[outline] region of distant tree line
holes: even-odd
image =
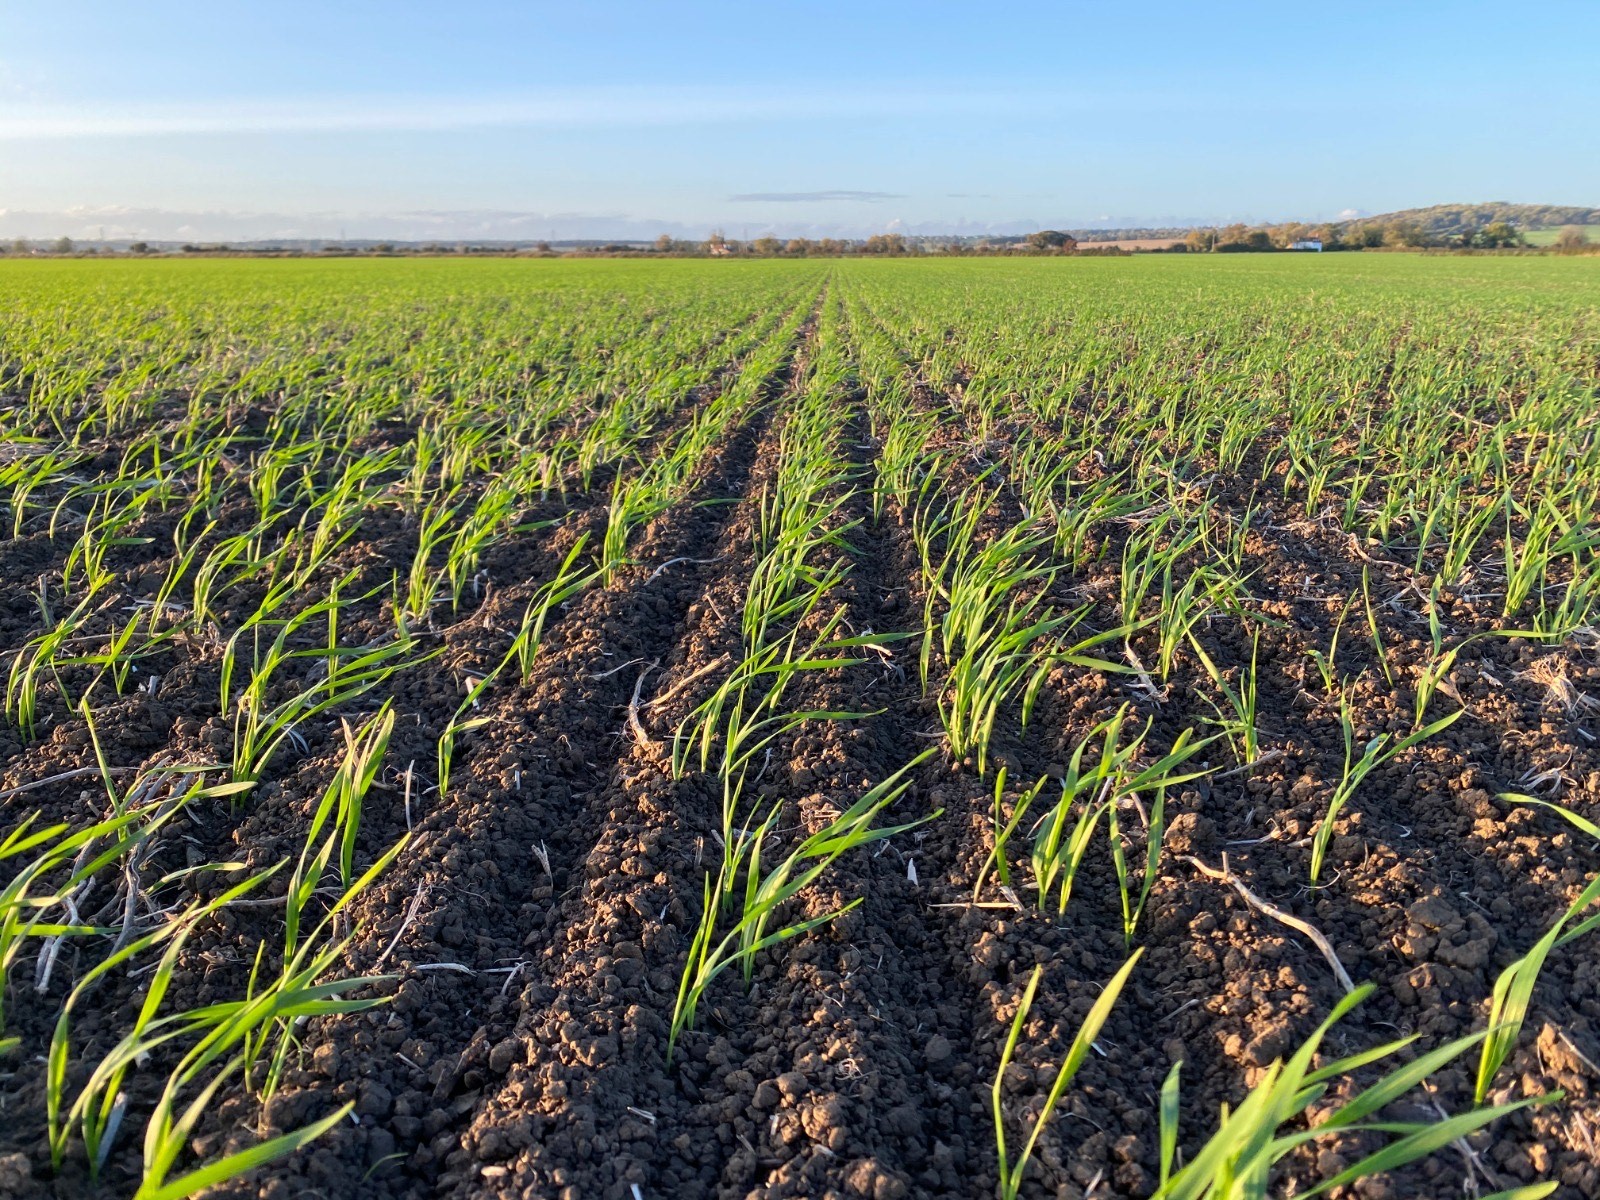
[[[1464,226],[1443,233],[1411,218],[1312,224],[1294,222],[1254,226],[1242,224],[1191,229],[1180,242],[1172,245],[1172,251],[1233,253],[1280,251],[1317,242],[1324,251],[1388,249],[1501,250],[1530,248],[1525,230],[1501,219],[1479,226]],[[1586,240],[1584,226],[1568,225],[1548,247],[1560,253],[1581,253],[1600,248]]]
[[[932,254],[961,255],[1038,255],[1127,253],[1080,243],[1072,234],[1057,230],[1042,230],[1023,236],[984,238],[935,237],[886,232],[861,238],[760,236],[749,240],[730,239],[717,230],[701,241],[663,234],[649,243],[601,241],[558,245],[542,240],[529,243],[441,243],[351,242],[296,244],[253,243],[240,245],[219,242],[154,245],[146,241],[77,244],[65,236],[47,242],[17,238],[8,247],[0,243],[0,254],[73,256],[107,254],[143,255],[173,253],[188,256],[282,256],[513,255],[601,257],[707,256],[712,257],[828,257],[851,256],[895,257]]]
[[[664,233],[651,242],[588,242],[553,245],[550,241],[485,243],[303,242],[233,246],[221,242],[155,246],[141,239],[127,243],[93,242],[79,246],[69,236],[42,241],[17,238],[0,247],[0,254],[70,256],[108,254],[143,255],[176,251],[184,255],[321,256],[462,255],[474,256],[686,257],[993,256],[1029,255],[1120,256],[1136,252],[1113,243],[1113,236],[1140,243],[1139,252],[1197,253],[1262,253],[1318,246],[1327,252],[1382,249],[1476,251],[1535,250],[1560,254],[1600,253],[1600,216],[1600,209],[1489,204],[1441,206],[1336,222],[1220,225],[1186,230],[1071,231],[1044,229],[1023,235],[981,237],[913,235],[887,232],[856,239],[761,236],[746,240],[729,239],[719,230],[700,241]],[[1566,219],[1559,233],[1531,247],[1526,231],[1553,229],[1556,219]]]
[[[1452,238],[1459,238],[1465,233],[1501,223],[1523,230],[1549,230],[1569,226],[1600,225],[1600,208],[1569,206],[1489,202],[1480,204],[1444,204],[1355,219],[1345,224],[1351,225],[1403,223],[1420,229],[1423,235],[1445,242]]]
[[[1042,230],[1019,238],[971,240],[908,236],[900,233],[881,233],[858,239],[792,237],[784,240],[769,234],[748,240],[734,240],[716,231],[703,243],[662,234],[652,245],[651,253],[682,256],[807,257],[869,256],[892,257],[928,254],[1071,254],[1080,246],[1076,239],[1063,231]],[[589,253],[619,253],[630,249],[622,246],[601,246]]]
[[[1311,223],[1241,224],[1189,230],[1181,240],[1185,251],[1258,252],[1286,249],[1298,242],[1319,241],[1324,250],[1406,249],[1507,250],[1529,248],[1528,232],[1561,229],[1553,243],[1540,244],[1561,253],[1585,252],[1590,244],[1585,237],[1585,227],[1600,227],[1600,209],[1569,206],[1493,203],[1470,205],[1439,205],[1333,222]]]
[[[1421,249],[1425,248],[1484,249],[1512,248],[1525,244],[1522,233],[1507,222],[1493,222],[1485,226],[1448,235],[1434,234],[1412,220],[1309,224],[1298,222],[1253,226],[1237,223],[1219,227],[1190,229],[1180,246],[1186,252],[1240,253],[1285,250],[1299,244],[1317,243],[1326,251],[1355,250],[1384,248]]]

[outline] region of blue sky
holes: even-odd
[[[674,232],[872,232],[1325,217],[1438,202],[1498,199],[1600,205],[1600,3],[1557,0],[1519,10],[1469,0],[1298,6],[1275,3],[727,3],[300,3],[53,3],[13,0],[0,49],[0,234],[180,236],[606,236]]]

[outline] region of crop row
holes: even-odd
[[[1062,1169],[1054,1121],[1118,1020],[1122,997],[1187,953],[1164,916],[1212,884],[1311,944],[1335,988],[1242,1092],[1211,1069],[1188,1099],[1175,1061],[1159,1087],[1144,1191],[1164,1198],[1261,1195],[1287,1177],[1307,1196],[1410,1166],[1508,1117],[1524,1137],[1552,1140],[1558,1095],[1512,1070],[1545,968],[1600,923],[1585,671],[1600,593],[1597,307],[1538,275],[1574,264],[1507,262],[1503,279],[1464,259],[1421,272],[1402,259],[1390,272],[1353,262],[1311,287],[1284,265],[1229,264],[1212,275],[1163,261],[1135,280],[1118,262],[965,264],[560,265],[166,264],[109,267],[93,284],[78,264],[23,264],[0,335],[4,718],[0,997],[19,1104],[42,1122],[50,1173],[131,1183],[138,1197],[176,1197],[235,1180],[359,1119],[350,1101],[259,1139],[208,1140],[227,1096],[262,1110],[295,1076],[308,1034],[332,1037],[386,1003],[409,961],[358,923],[378,880],[427,860],[412,808],[449,809],[463,764],[550,646],[577,646],[580,601],[674,568],[639,557],[650,530],[693,503],[713,464],[760,420],[772,455],[749,507],[728,651],[673,685],[683,717],[663,736],[660,772],[719,801],[710,850],[677,896],[683,916],[663,1069],[789,945],[848,936],[861,893],[825,903],[845,866],[973,817],[940,867],[929,923],[966,910],[993,933],[1113,930],[1121,959],[1069,1025],[1039,1021],[1058,968],[1042,960],[984,999],[996,1017],[973,1042],[989,1082],[993,1174],[1004,1197]],[[1501,953],[1467,1030],[1413,1032],[1330,1056],[1360,1004],[1390,1005],[1318,924],[1356,925],[1377,811],[1418,771],[1491,782],[1507,872],[1513,831],[1557,856],[1527,869],[1540,935]],[[807,799],[805,747],[847,728],[899,755],[876,779]],[[866,627],[860,602],[866,542],[898,544],[914,570],[893,617]],[[928,727],[908,735],[886,710],[852,704],[861,678],[896,671]],[[279,809],[292,838],[272,854],[234,839],[247,813]],[[1219,865],[1169,848],[1203,819],[1226,827]],[[645,748],[643,675],[628,705],[596,715]],[[1506,1197],[1548,1196],[1562,1180],[1516,1185],[1469,1164],[1468,1176]],[[1418,1116],[1417,1095],[1460,1101]]]

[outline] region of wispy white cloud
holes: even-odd
[[[0,105],[0,140],[214,134],[421,131],[497,127],[635,127],[796,120],[1010,115],[1061,111],[1064,107],[1101,109],[1111,102],[1107,97],[1072,97],[1061,94],[960,88],[768,89],[745,87],[595,87],[505,95],[425,97],[407,96],[331,96],[291,101],[241,100],[186,104],[31,104],[12,96]]]
[[[193,211],[109,205],[81,205],[56,210],[0,209],[0,237],[65,235],[90,240],[110,240],[221,241],[328,240],[342,237],[425,241],[435,239],[531,240],[548,237],[653,237],[663,231],[687,235],[689,228],[617,212],[544,212],[493,210],[418,210],[383,213],[340,211],[281,212],[221,210]]]

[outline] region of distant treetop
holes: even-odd
[[[1358,228],[1365,225],[1390,225],[1401,223],[1414,225],[1425,235],[1434,239],[1447,239],[1497,224],[1503,224],[1522,230],[1554,229],[1570,225],[1600,225],[1600,208],[1497,202],[1476,204],[1443,204],[1358,218],[1340,224],[1346,228]]]

